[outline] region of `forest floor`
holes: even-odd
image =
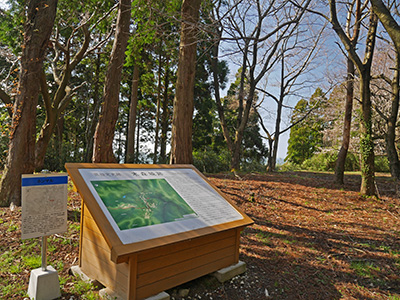
[[[386,175],[376,177],[380,198],[363,197],[359,195],[360,175],[346,175],[344,186],[334,185],[332,174],[304,172],[289,172],[269,174],[247,174],[240,178],[229,175],[209,175],[208,179],[255,221],[241,233],[240,259],[246,263],[248,271],[221,285],[214,277],[206,276],[168,291],[174,299],[225,299],[229,300],[260,299],[383,299],[400,300],[400,199],[396,198],[395,183]],[[25,299],[28,285],[30,269],[40,267],[40,244],[38,239],[20,241],[20,209],[0,208],[0,299]],[[98,299],[98,288],[84,283],[69,274],[70,267],[78,263],[80,196],[70,190],[68,204],[68,232],[49,238],[48,262],[58,270],[62,289],[62,299]],[[184,296],[178,296],[184,292],[189,292]]]

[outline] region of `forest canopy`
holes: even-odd
[[[0,10],[0,165],[5,174],[15,169],[31,172],[44,170],[63,171],[65,162],[172,163],[178,162],[193,163],[203,172],[240,171],[276,171],[282,136],[290,131],[285,168],[308,168],[341,172],[360,169],[363,179],[361,190],[363,194],[374,194],[374,171],[390,171],[393,177],[400,178],[400,166],[398,155],[399,65],[398,41],[399,5],[396,1],[366,1],[354,0],[345,2],[304,0],[290,1],[245,0],[241,1],[176,0],[170,1],[81,1],[9,0]],[[1,203],[9,203],[11,198],[0,191]],[[26,154],[21,161],[15,153],[22,147]],[[2,189],[7,185],[6,176],[2,176]],[[379,26],[385,16],[392,21]],[[17,141],[29,140],[27,147]],[[28,131],[20,132],[25,125]]]

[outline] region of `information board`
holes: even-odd
[[[175,234],[244,219],[242,215],[201,177],[193,168],[156,168],[148,169],[142,168],[129,169],[121,168],[111,169],[81,168],[79,172],[107,219],[123,244],[129,244]]]
[[[40,237],[67,231],[67,188],[68,178],[67,174],[57,174],[36,174],[22,175],[22,239],[26,239]]]

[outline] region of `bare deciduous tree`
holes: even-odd
[[[318,52],[322,36],[325,26],[324,24],[315,35],[311,37],[309,31],[307,34],[303,31],[309,29],[297,27],[282,41],[281,48],[277,54],[278,58],[278,64],[274,71],[279,72],[279,77],[277,85],[277,92],[269,91],[259,88],[256,89],[268,98],[273,100],[276,104],[275,115],[275,124],[273,133],[269,131],[260,113],[259,114],[260,123],[268,141],[270,150],[268,154],[267,171],[271,172],[275,171],[278,152],[279,139],[281,135],[290,129],[291,127],[281,128],[283,108],[292,109],[284,104],[289,96],[300,96],[302,90],[309,88],[311,84],[316,84],[311,79],[309,72],[312,67],[312,62]],[[258,112],[266,106],[263,99],[255,106]],[[306,73],[308,78],[305,78]]]
[[[380,0],[371,0],[372,8],[385,28],[393,42],[395,50],[395,55],[392,80],[384,74],[380,74],[382,79],[386,81],[392,87],[391,96],[391,108],[389,117],[384,117],[387,124],[387,132],[385,137],[387,154],[390,164],[391,175],[398,180],[400,179],[400,163],[395,143],[396,139],[396,125],[398,120],[398,116],[400,91],[399,85],[400,53],[400,27],[392,15],[392,14],[386,5]],[[399,16],[398,10],[394,12]],[[391,2],[391,4],[395,4],[395,2]],[[391,5],[393,7],[397,7],[392,5]]]
[[[330,21],[334,30],[340,39],[347,52],[348,56],[354,63],[360,77],[360,96],[362,119],[360,125],[360,135],[361,167],[362,181],[360,191],[364,195],[376,195],[375,184],[374,159],[374,144],[372,136],[372,110],[370,89],[371,73],[372,60],[375,46],[377,24],[378,18],[371,10],[369,18],[368,32],[366,37],[364,57],[362,60],[358,55],[356,46],[353,44],[338,20],[336,4],[335,0],[329,0],[330,14]]]
[[[380,118],[375,118],[374,124],[377,129],[381,129],[381,132],[376,132],[377,138],[384,138],[385,142],[385,148],[390,167],[390,171],[393,178],[400,179],[400,163],[396,145],[396,131],[398,119],[399,101],[399,75],[400,61],[399,54],[390,42],[385,40],[384,38],[381,38],[386,44],[380,43],[381,51],[377,53],[373,69],[374,73],[371,90],[373,99],[374,109]]]
[[[350,143],[350,139],[351,123],[353,106],[354,84],[355,70],[353,61],[348,56],[347,61],[347,71],[346,90],[345,111],[343,127],[342,142],[338,155],[335,168],[335,183],[344,184],[344,179],[345,163]],[[348,7],[348,12],[346,20],[346,25],[345,32],[353,48],[355,48],[357,44],[360,32],[362,17],[362,7],[361,0],[353,0]],[[352,22],[353,18],[353,9],[355,9],[354,22]],[[351,28],[353,28],[353,33],[351,33]]]
[[[253,108],[257,93],[256,89],[260,82],[273,67],[278,60],[276,53],[280,50],[280,45],[300,22],[310,1],[303,1],[299,3],[291,1],[284,1],[277,3],[273,1],[269,3],[258,1],[244,1],[229,3],[226,8],[226,15],[220,25],[220,30],[217,34],[230,48],[234,48],[240,56],[240,79],[237,97],[238,106],[236,116],[236,122],[233,136],[230,135],[224,116],[225,110],[221,99],[216,97],[218,112],[225,139],[231,154],[231,169],[236,170],[240,169],[240,154],[243,138],[243,134],[248,121],[250,112]],[[218,54],[216,50],[214,56]]]

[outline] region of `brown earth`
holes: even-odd
[[[345,186],[334,185],[332,174],[302,172],[268,174],[249,174],[239,178],[228,175],[211,175],[208,179],[255,221],[254,225],[245,229],[241,236],[240,259],[247,264],[247,272],[223,284],[219,284],[213,277],[207,276],[168,291],[176,299],[393,299],[400,299],[400,201],[396,196],[395,184],[390,177],[384,176],[377,177],[378,198],[361,197],[358,192],[361,177],[347,174]],[[52,236],[49,240],[54,249],[49,254],[49,263],[60,264],[62,270],[58,272],[63,279],[62,299],[82,299],[86,297],[76,288],[77,282],[68,272],[72,265],[77,264],[79,235],[77,229],[79,222],[80,199],[78,194],[69,192],[69,231],[62,235]],[[6,263],[0,259],[0,283],[26,290],[29,280],[29,270],[15,272],[16,266],[23,261],[20,236],[20,209],[1,208],[0,213],[0,229],[2,233],[0,244],[0,253],[15,253],[13,261]],[[0,299],[24,299],[21,294]],[[185,289],[190,291],[187,296],[179,296]],[[41,253],[38,245],[32,252]]]

